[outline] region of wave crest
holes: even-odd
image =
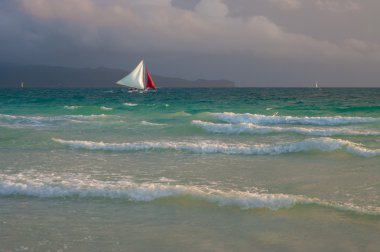
[[[269,116],[257,114],[252,114],[248,113],[242,114],[238,114],[230,112],[225,112],[223,113],[210,113],[215,117],[220,120],[231,123],[252,123],[265,125],[282,124],[293,124],[314,125],[325,126],[342,125],[356,123],[361,123],[380,122],[380,118],[364,117],[344,117],[340,116],[322,117],[305,117],[283,116],[276,116],[278,115]]]
[[[278,209],[291,207],[297,200],[296,196],[281,194],[266,194],[254,192],[224,191],[216,189],[212,189],[206,186],[196,186],[174,185],[159,183],[136,183],[130,180],[108,181],[103,181],[92,179],[87,176],[76,175],[76,178],[71,175],[67,178],[63,176],[59,176],[44,174],[24,174],[20,174],[12,175],[0,174],[0,195],[6,196],[17,195],[51,198],[58,197],[77,197],[84,198],[88,197],[103,198],[122,198],[133,201],[152,201],[158,199],[170,197],[190,197],[216,203],[221,206],[237,206],[243,209],[259,208]]]
[[[124,104],[123,102],[123,105],[128,106],[136,106],[139,104],[125,102]]]
[[[43,127],[54,126],[60,123],[78,123],[94,121],[101,119],[104,119],[110,117],[116,117],[118,116],[101,114],[95,115],[71,115],[49,116],[34,116],[14,115],[0,114],[0,125],[5,127],[26,128],[39,128]]]
[[[74,110],[79,108],[82,106],[76,106],[72,105],[72,106],[65,105],[64,108],[65,109]]]
[[[110,111],[114,109],[109,107],[103,106],[101,106],[100,109],[106,111]]]
[[[103,181],[90,178],[90,176],[78,174],[74,175],[63,174],[59,175],[51,174],[41,174],[34,171],[29,173],[22,173],[10,175],[4,174],[0,174],[0,196],[23,196],[47,198],[60,198],[64,197],[91,198],[125,199],[130,201],[147,202],[167,198],[184,198],[192,200],[200,200],[216,204],[220,206],[233,206],[238,207],[244,210],[251,209],[267,209],[276,210],[284,208],[290,208],[298,204],[315,204],[345,210],[350,210],[363,213],[380,214],[380,207],[372,206],[361,207],[350,204],[327,201],[316,198],[310,198],[300,195],[293,195],[278,193],[263,193],[254,191],[223,190],[211,188],[207,186],[177,185],[166,183],[149,182],[137,183],[130,179],[122,178],[116,181]]]
[[[251,123],[225,124],[214,123],[197,120],[193,120],[191,124],[201,127],[205,130],[209,132],[217,133],[234,134],[246,133],[257,134],[282,133],[293,133],[314,136],[323,136],[346,135],[380,135],[380,132],[368,131],[363,131],[351,129],[343,128],[316,128],[294,127],[265,126],[258,125]]]
[[[167,126],[167,124],[155,123],[150,122],[146,121],[142,120],[144,121],[141,121],[142,126],[143,125],[152,126]]]
[[[328,138],[312,138],[297,142],[274,144],[259,144],[255,145],[237,144],[230,144],[219,142],[200,141],[196,142],[179,142],[167,141],[151,142],[147,141],[143,142],[123,143],[110,143],[75,140],[66,140],[54,138],[52,140],[58,143],[64,144],[77,149],[116,151],[135,151],[158,150],[166,150],[187,151],[195,153],[206,154],[216,153],[229,154],[260,155],[276,155],[288,153],[293,153],[311,151],[315,150],[325,152],[330,152],[338,150],[344,150],[351,154],[363,157],[374,157],[380,155],[380,149],[376,149],[372,150],[364,147],[359,144],[345,140]]]

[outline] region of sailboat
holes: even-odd
[[[148,89],[152,89],[156,90],[156,87],[150,73],[145,65],[143,60],[140,61],[140,62],[134,70],[126,76],[117,82],[116,84],[124,86],[129,87],[131,92],[136,91],[147,91]]]
[[[24,85],[22,81],[20,85],[21,89],[25,88],[24,87]]]
[[[318,89],[319,87],[318,86],[318,82],[315,83],[315,88]]]

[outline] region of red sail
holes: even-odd
[[[146,89],[151,88],[155,90],[156,88],[155,84],[148,70],[146,70],[146,76],[147,74],[146,78],[147,77]]]

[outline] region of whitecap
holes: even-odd
[[[225,191],[210,188],[206,186],[172,185],[167,184],[168,180],[163,178],[163,183],[155,182],[136,183],[127,179],[116,181],[103,181],[91,179],[87,176],[59,176],[44,174],[22,174],[10,175],[0,174],[0,195],[6,196],[15,195],[31,196],[44,198],[71,197],[88,198],[88,197],[117,199],[122,198],[134,201],[151,201],[162,198],[173,197],[189,196],[195,199],[203,200],[223,206],[237,206],[243,209],[266,208],[274,210],[292,207],[297,201],[297,196],[281,194],[267,194],[255,192]],[[174,180],[169,181],[174,183]]]
[[[141,124],[149,126],[167,126],[167,124],[153,123],[146,121],[141,121]]]
[[[307,128],[303,127],[291,127],[269,126],[263,126],[250,123],[225,124],[207,122],[199,120],[193,120],[192,124],[200,127],[209,132],[217,133],[232,134],[248,133],[255,134],[285,133],[293,133],[305,135],[316,136],[323,136],[346,135],[380,135],[380,132],[376,131],[351,129],[350,128],[314,127]]]
[[[123,105],[128,106],[135,106],[139,105],[135,103],[131,103],[125,102],[127,103],[123,103]]]
[[[79,123],[95,121],[99,119],[102,119],[110,117],[117,117],[117,116],[101,114],[95,115],[71,115],[49,116],[32,116],[16,115],[12,115],[0,114],[0,125],[4,127],[15,128],[33,128],[38,129],[47,127],[56,126],[61,123]]]
[[[53,117],[51,118],[56,118],[58,119],[62,117],[63,118],[72,118],[76,119],[91,120],[102,118],[112,117],[116,117],[112,115],[100,114],[93,114],[91,115],[68,115]]]
[[[281,116],[275,115],[271,116],[256,114],[244,113],[246,114],[238,114],[230,112],[226,112],[222,113],[210,113],[214,116],[219,120],[231,123],[252,123],[265,125],[280,124],[294,124],[317,125],[321,126],[328,125],[340,125],[356,123],[361,123],[380,122],[380,118],[364,117],[347,117],[337,116],[315,117],[309,117]]]
[[[102,106],[99,108],[102,110],[109,111],[113,109],[108,107]]]
[[[64,106],[65,109],[74,110],[79,108],[82,106],[66,106],[68,105]]]
[[[162,183],[158,182],[148,182],[138,183],[126,177],[118,180],[104,181],[94,179],[87,175],[77,174],[45,174],[34,171],[25,173],[11,174],[9,175],[0,173],[0,195],[5,196],[23,196],[47,198],[73,197],[80,198],[92,198],[125,199],[130,201],[145,202],[154,201],[158,199],[186,197],[187,200],[200,200],[216,204],[219,206],[234,206],[244,210],[253,209],[266,209],[275,210],[293,207],[297,205],[310,204],[315,204],[344,210],[348,210],[370,214],[380,214],[380,207],[372,206],[357,206],[351,203],[343,203],[307,197],[302,195],[294,195],[279,193],[266,193],[255,191],[224,190],[211,188],[208,186],[196,185],[168,184],[168,179],[162,177]],[[169,182],[175,182],[173,179]]]
[[[13,127],[18,128],[31,127],[38,128],[47,126],[47,122],[48,124],[49,122],[46,117],[38,116],[30,116],[14,115],[0,114],[0,118],[1,124],[2,126],[11,128]]]
[[[220,142],[201,141],[193,142],[155,141],[157,142],[150,141],[126,143],[110,143],[76,140],[66,140],[54,138],[52,140],[58,143],[68,145],[73,148],[92,150],[119,151],[135,151],[158,150],[165,150],[186,151],[194,153],[205,154],[219,153],[224,154],[257,155],[278,155],[288,153],[292,153],[312,151],[330,152],[340,150],[344,150],[351,154],[363,157],[375,157],[380,155],[380,149],[369,149],[364,147],[359,144],[345,140],[328,138],[312,138],[297,142],[274,144],[258,144],[254,145],[238,144],[231,144]]]

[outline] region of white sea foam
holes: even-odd
[[[15,195],[20,195],[51,198],[52,197],[94,197],[109,198],[113,199],[118,198],[124,198],[133,201],[151,201],[162,198],[188,196],[198,199],[208,201],[223,206],[237,206],[243,209],[266,208],[274,210],[292,207],[297,201],[298,197],[280,194],[264,194],[244,192],[226,192],[191,186],[173,185],[172,186],[155,183],[145,183],[140,185],[133,183],[112,184],[98,181],[92,181],[90,186],[86,185],[77,186],[72,184],[66,183],[43,184],[29,182],[25,183],[4,181],[0,181],[0,194],[4,196]]]
[[[0,120],[11,122],[23,122],[33,124],[40,124],[48,122],[60,121],[73,119],[90,120],[95,120],[101,118],[111,117],[111,115],[99,114],[101,115],[70,115],[48,116],[30,116],[16,115],[12,115],[0,114]]]
[[[59,119],[62,118],[77,119],[90,120],[94,120],[102,118],[113,117],[118,117],[114,115],[98,114],[93,114],[91,115],[68,115],[52,117],[53,119],[55,118]]]
[[[30,116],[18,115],[14,115],[0,114],[0,119],[12,120],[16,120],[20,119],[21,120],[40,121],[51,121],[76,118],[74,119],[85,119],[89,120],[93,119],[109,117],[109,115],[102,114],[92,115],[70,115],[50,116]]]
[[[265,125],[282,124],[293,124],[316,125],[322,126],[327,125],[340,125],[356,123],[361,123],[380,122],[380,118],[364,117],[344,117],[340,116],[314,117],[308,117],[280,116],[276,115],[270,116],[255,114],[246,113],[244,114],[238,114],[230,112],[226,112],[222,113],[211,113],[220,120],[231,123],[252,123]]]
[[[37,128],[41,127],[45,127],[49,120],[48,121],[46,117],[36,116],[32,116],[12,115],[0,114],[0,121],[2,126],[7,127],[23,128],[24,127],[33,127]]]
[[[109,111],[113,109],[108,107],[102,106],[99,108],[102,110]]]
[[[127,103],[123,103],[123,105],[128,106],[136,106],[139,104],[131,103],[125,102]]]
[[[165,126],[168,124],[153,123],[146,121],[141,121],[141,124],[149,126]]]
[[[300,127],[291,127],[269,126],[263,126],[251,123],[224,124],[207,122],[202,121],[198,120],[193,120],[191,124],[201,127],[206,131],[215,133],[236,134],[245,133],[258,134],[281,133],[294,133],[306,135],[317,136],[323,136],[346,135],[380,135],[380,132],[376,131],[364,130],[358,130],[347,128],[336,128],[314,127],[310,128]]]
[[[97,115],[71,115],[49,116],[32,116],[14,115],[0,114],[0,125],[7,127],[13,127],[22,128],[27,127],[38,128],[43,127],[54,126],[58,123],[79,123],[84,122],[93,121],[110,117],[116,117],[118,116],[101,114]]]
[[[79,108],[82,106],[66,106],[68,105],[64,106],[65,109],[74,110]]]
[[[342,203],[322,200],[317,198],[310,198],[300,195],[293,195],[277,193],[263,193],[256,191],[222,190],[200,185],[196,186],[190,185],[171,184],[165,179],[161,182],[147,183],[137,183],[128,178],[121,178],[115,181],[104,181],[91,178],[89,175],[75,174],[44,174],[34,171],[30,172],[13,174],[6,174],[0,173],[0,196],[26,196],[46,198],[74,197],[81,198],[94,198],[125,199],[131,201],[136,201],[147,202],[165,198],[175,198],[182,197],[214,203],[220,206],[234,206],[243,209],[259,209],[264,208],[273,210],[277,210],[283,208],[290,208],[298,204],[314,204],[346,210],[351,210],[363,213],[380,214],[380,207],[368,206],[362,207],[354,205],[350,203]]]
[[[193,142],[185,142],[163,141],[153,142],[147,141],[143,142],[123,143],[110,143],[75,140],[66,140],[54,138],[52,140],[58,143],[68,145],[73,148],[92,150],[119,151],[135,151],[158,150],[165,150],[188,151],[193,153],[208,154],[214,153],[252,155],[275,155],[300,152],[315,151],[330,152],[340,150],[344,150],[351,154],[363,157],[375,157],[380,155],[380,149],[369,149],[364,147],[359,144],[345,140],[328,138],[312,138],[297,142],[274,144],[259,144],[255,145],[237,144],[231,144],[220,142],[201,141]]]
[[[116,198],[122,198],[133,201],[151,201],[162,198],[173,197],[189,196],[193,198],[215,203],[221,206],[237,206],[243,209],[262,208],[274,209],[288,208],[294,205],[300,197],[282,194],[267,194],[254,192],[228,191],[213,189],[203,186],[169,185],[166,181],[162,183],[136,183],[127,179],[116,181],[103,181],[92,179],[87,176],[58,176],[46,174],[22,174],[10,175],[0,174],[0,195],[7,196],[18,195],[51,198],[52,197],[78,197],[83,198],[87,197]]]

